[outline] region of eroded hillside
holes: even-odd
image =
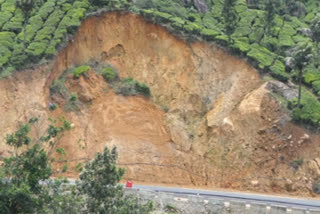
[[[125,179],[146,183],[160,183],[190,186],[207,186],[207,188],[228,188],[268,192],[312,194],[312,185],[320,175],[320,137],[290,123],[288,118],[276,99],[272,98],[268,89],[273,83],[263,82],[257,71],[244,61],[230,55],[216,46],[199,42],[186,42],[171,35],[161,27],[145,21],[137,15],[126,13],[109,13],[85,20],[73,40],[62,50],[52,62],[46,65],[18,73],[8,79],[0,80],[0,112],[2,116],[0,123],[0,143],[4,142],[5,134],[13,130],[19,123],[27,120],[31,117],[39,116],[45,125],[48,117],[57,117],[63,115],[74,124],[72,131],[61,140],[60,146],[65,148],[72,166],[91,158],[106,146],[117,145],[119,153],[119,165],[127,169]],[[132,77],[149,85],[153,96],[149,100],[141,96],[124,97],[115,93],[104,79],[93,70],[89,71],[86,77],[75,79],[70,74],[66,79],[67,89],[78,95],[82,105],[78,112],[66,112],[62,107],[51,113],[48,107],[53,98],[49,91],[51,84],[70,67],[90,62],[108,63],[119,70],[121,77]],[[1,144],[2,151],[1,156],[5,156],[10,152]],[[295,160],[304,160],[297,168],[292,166]],[[68,176],[78,176],[75,172],[69,171]]]

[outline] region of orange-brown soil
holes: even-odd
[[[106,146],[117,146],[119,154],[119,165],[127,169],[125,178],[142,183],[158,183],[170,185],[200,186],[210,188],[225,188],[297,195],[312,195],[312,182],[320,176],[320,136],[289,122],[287,114],[281,108],[277,100],[272,98],[258,72],[244,61],[229,54],[213,45],[202,42],[188,43],[173,36],[160,26],[148,22],[133,14],[110,13],[86,19],[71,42],[47,65],[17,73],[8,79],[0,80],[0,129],[1,157],[7,156],[10,150],[4,144],[5,134],[14,130],[19,124],[34,116],[41,117],[38,136],[45,130],[48,117],[57,117],[64,115],[75,126],[61,141],[59,145],[66,149],[71,166],[67,176],[76,177],[77,173],[71,170],[76,164],[91,158]],[[78,94],[81,103],[79,111],[67,112],[61,107],[51,113],[47,104],[58,99],[49,95],[49,87],[68,68],[88,62],[97,61],[103,63],[109,63],[119,70],[121,77],[132,77],[149,85],[153,96],[149,100],[141,96],[124,97],[116,94],[100,75],[90,70],[87,75],[75,80],[70,74],[66,79],[66,84],[69,91]],[[298,159],[304,159],[303,163],[296,172],[289,163]]]

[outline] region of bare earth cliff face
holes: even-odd
[[[8,79],[0,80],[0,128],[1,158],[9,154],[8,148],[4,144],[5,134],[14,130],[20,122],[24,122],[34,116],[39,116],[45,125],[48,117],[56,117],[63,115],[74,124],[74,128],[62,140],[59,146],[65,147],[72,167],[78,163],[91,158],[106,146],[116,145],[119,152],[119,165],[127,169],[125,178],[144,183],[158,183],[170,185],[203,186],[210,188],[226,188],[306,195],[311,193],[312,181],[320,175],[320,137],[290,123],[276,100],[272,99],[257,71],[242,60],[232,56],[212,45],[198,42],[188,43],[169,34],[165,29],[148,22],[133,14],[110,13],[96,17],[92,17],[84,21],[76,36],[57,56],[50,64],[35,69],[17,73]],[[122,77],[132,77],[149,85],[152,93],[152,98],[148,99],[140,96],[126,97],[116,95],[102,77],[93,71],[89,71],[88,76],[75,79],[69,76],[66,83],[69,90],[78,94],[82,104],[79,112],[64,112],[62,107],[51,113],[47,108],[51,98],[49,92],[50,85],[68,68],[85,63],[91,60],[109,63],[119,70]],[[290,166],[291,162],[300,158],[304,159],[302,166],[296,171]],[[76,177],[77,173],[69,171],[68,176]],[[39,132],[46,128],[42,125]],[[167,108],[168,112],[162,111]]]

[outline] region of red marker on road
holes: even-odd
[[[131,181],[127,181],[126,184],[126,188],[132,188],[133,184]]]

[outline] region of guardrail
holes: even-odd
[[[300,208],[293,206],[288,206],[276,205],[271,202],[273,201],[260,202],[244,201],[235,199],[221,198],[214,197],[210,196],[189,194],[173,193],[149,190],[145,189],[139,189],[125,188],[126,194],[132,194],[138,196],[139,200],[144,201],[151,200],[155,202],[157,210],[161,212],[173,212],[187,214],[211,214],[215,213],[220,214],[290,214],[320,214],[320,209],[316,209]]]

